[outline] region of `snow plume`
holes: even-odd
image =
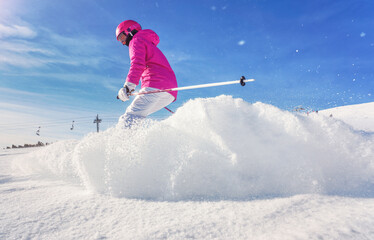
[[[91,134],[79,141],[65,141],[54,144],[15,161],[15,170],[21,170],[25,174],[36,174],[44,176],[54,176],[81,184],[88,190],[118,197],[165,200],[236,199],[263,198],[308,193],[368,196],[374,196],[374,137],[372,133],[358,132],[342,122],[335,119],[314,114],[309,116],[294,114],[260,102],[253,104],[226,95],[213,98],[191,100],[177,110],[174,115],[163,121],[145,121],[131,129],[112,128],[104,132]]]

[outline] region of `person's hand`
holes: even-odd
[[[132,83],[126,82],[123,88],[121,88],[118,92],[117,99],[119,99],[124,102],[130,99],[128,98],[135,89],[136,85]]]
[[[117,99],[119,99],[124,102],[128,100],[129,100],[129,93],[128,88],[124,87],[122,88],[118,91]]]

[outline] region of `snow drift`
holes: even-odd
[[[236,199],[261,198],[309,193],[367,196],[374,196],[374,133],[359,132],[342,122],[335,119],[314,114],[308,116],[291,113],[260,102],[253,104],[226,95],[213,98],[191,100],[177,110],[175,114],[167,119],[160,121],[147,120],[130,129],[112,128],[104,132],[89,134],[80,141],[72,140],[59,142],[22,157],[14,161],[14,171],[29,175],[58,178],[77,184],[82,184],[87,190],[119,197],[164,200]]]

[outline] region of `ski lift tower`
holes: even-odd
[[[102,119],[99,119],[98,114],[97,114],[96,118],[93,123],[96,123],[97,127],[97,132],[99,132],[99,123],[101,123]]]

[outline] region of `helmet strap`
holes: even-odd
[[[135,29],[131,31],[127,34],[126,43],[126,45],[129,46],[129,44],[133,37],[138,31]]]

